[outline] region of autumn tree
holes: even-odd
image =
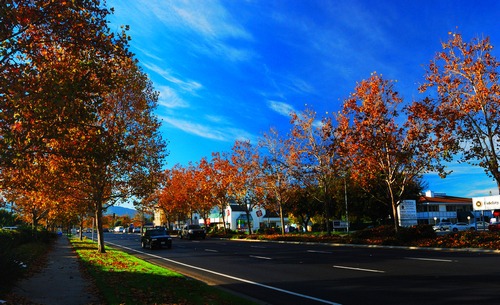
[[[187,174],[186,173],[186,168],[178,164],[177,164],[170,169],[165,170],[163,185],[162,189],[158,193],[157,208],[161,208],[168,220],[173,218],[177,220],[182,219],[186,219],[191,212],[191,204],[188,200],[189,197],[188,192],[189,190],[186,183]]]
[[[290,165],[290,158],[293,158],[291,147],[291,138],[283,137],[276,129],[271,128],[269,132],[264,134],[263,138],[259,142],[259,146],[263,151],[262,155],[261,170],[263,175],[265,190],[269,197],[269,202],[274,203],[274,208],[271,204],[267,206],[276,212],[280,215],[281,230],[281,234],[285,235],[285,226],[284,215],[286,206],[290,201],[293,192],[293,188],[296,181],[292,167]]]
[[[317,121],[315,111],[309,108],[299,113],[295,112],[291,114],[291,121],[292,129],[290,137],[291,141],[289,163],[292,167],[296,177],[303,185],[302,189],[311,191],[316,200],[323,204],[324,217],[326,224],[327,233],[330,234],[332,227],[330,221],[336,200],[337,186],[343,186],[343,180],[346,179],[346,172],[342,167],[341,158],[339,157],[332,119],[328,116],[324,117],[321,121]]]
[[[95,0],[55,1],[8,0],[2,4],[2,22],[0,26],[0,111],[0,174],[3,187],[10,168],[29,168],[43,164],[50,155],[59,156],[57,171],[67,179],[66,185],[72,185],[74,181],[80,181],[92,204],[99,231],[98,246],[100,253],[104,251],[101,217],[103,210],[109,205],[133,197],[140,198],[147,195],[156,182],[154,177],[160,166],[165,145],[158,133],[159,123],[152,113],[156,106],[157,96],[146,76],[139,68],[128,49],[128,37],[124,31],[116,35],[109,30],[106,19],[110,11]]]
[[[203,171],[199,166],[191,164],[186,169],[182,180],[186,191],[186,202],[189,206],[190,222],[199,223],[199,219],[197,218],[193,219],[193,213],[197,213],[200,217],[204,219],[206,226],[206,221],[209,215],[212,205],[206,183],[205,183],[207,178],[203,175]]]
[[[111,205],[130,200],[140,200],[152,194],[160,182],[162,162],[165,155],[166,145],[162,139],[159,130],[160,123],[154,113],[157,103],[157,93],[153,90],[152,85],[146,74],[142,72],[133,58],[125,57],[118,57],[108,64],[114,65],[113,87],[101,93],[101,97],[104,101],[94,114],[94,120],[70,133],[77,145],[73,149],[78,158],[71,157],[65,159],[66,163],[62,164],[61,168],[72,169],[72,173],[67,173],[67,179],[81,181],[82,189],[85,189],[92,203],[92,207],[98,230],[98,252],[104,252],[104,246],[102,228],[102,212]]]
[[[81,128],[94,119],[97,109],[104,101],[102,97],[103,87],[108,88],[113,84],[114,66],[109,61],[120,56],[130,56],[127,47],[128,37],[123,33],[116,35],[109,30],[106,19],[109,11],[101,6],[98,0],[56,1],[7,0],[1,3],[0,44],[0,170],[6,167],[20,167],[31,164],[38,158],[50,154],[71,155],[74,151],[75,138],[68,132],[73,128]]]
[[[195,208],[196,210],[204,221],[204,226],[207,227],[210,225],[209,221],[211,212],[213,208],[216,204],[214,200],[212,190],[213,192],[210,173],[211,172],[209,163],[207,162],[206,158],[202,158],[202,159],[193,170],[193,182],[195,183],[194,194]]]
[[[234,174],[232,181],[233,194],[237,204],[244,209],[246,215],[249,234],[252,234],[251,217],[252,217],[250,213],[254,208],[259,208],[264,205],[267,193],[265,189],[263,175],[261,171],[261,159],[257,149],[257,147],[252,146],[249,141],[236,141],[232,149],[231,158],[231,162],[234,167]]]
[[[212,158],[210,162],[199,163],[207,178],[207,186],[210,190],[210,199],[219,211],[222,218],[224,234],[226,231],[226,209],[233,200],[234,196],[232,185],[235,169],[230,160],[227,154],[224,154],[217,152],[212,153]]]
[[[288,208],[289,213],[289,217],[293,217],[300,226],[302,226],[306,231],[312,219],[318,215],[324,214],[324,210],[325,206],[323,203],[318,201],[316,194],[317,186],[310,186],[314,189],[309,190],[307,186],[302,187],[294,188],[294,192],[290,199],[290,204]]]
[[[500,144],[499,140],[500,130],[500,104],[499,61],[492,55],[493,47],[490,42],[489,38],[477,38],[465,43],[460,33],[450,33],[448,41],[442,43],[443,51],[437,53],[435,57],[429,64],[425,77],[426,82],[420,86],[419,91],[432,94],[421,101],[415,102],[412,108],[413,115],[424,122],[424,126],[429,134],[429,138],[435,149],[441,152],[443,157],[448,160],[453,156],[458,156],[460,161],[482,167],[488,175],[495,180],[500,191],[500,175],[499,164]]]
[[[342,111],[338,115],[338,123],[337,134],[341,148],[342,155],[348,163],[351,176],[368,194],[375,195],[369,190],[382,183],[381,187],[385,192],[384,196],[376,199],[392,208],[392,214],[396,231],[399,224],[397,209],[402,200],[407,196],[407,187],[429,170],[433,169],[434,152],[428,150],[424,143],[427,136],[419,124],[413,124],[412,120],[405,121],[404,111],[400,109],[402,100],[399,94],[395,91],[393,82],[383,79],[381,75],[374,73],[370,78],[359,83],[349,98],[345,100]]]

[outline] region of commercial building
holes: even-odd
[[[235,231],[248,231],[248,227],[251,226],[253,233],[259,229],[270,228],[278,228],[282,225],[279,216],[275,213],[270,212],[261,207],[252,209],[249,216],[250,220],[249,224],[245,208],[237,204],[229,204],[222,213],[218,207],[214,207],[206,219],[197,213],[192,213],[189,219],[184,219],[170,223],[168,223],[162,209],[156,208],[154,211],[154,226],[169,226],[172,230],[180,227],[185,223],[199,224],[203,226],[206,224],[213,227],[223,228],[225,223],[226,228]],[[285,217],[285,226],[289,225],[288,218]]]
[[[428,191],[417,200],[417,220],[419,224],[429,224],[433,225],[442,221],[448,221],[453,223],[460,222],[469,222],[471,223],[482,220],[488,222],[493,215],[493,210],[474,210],[472,198],[449,196],[444,193],[435,193],[431,191]]]

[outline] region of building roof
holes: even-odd
[[[237,204],[230,204],[231,211],[234,212],[245,212],[245,211],[244,207],[241,206]]]
[[[419,197],[418,202],[418,203],[423,204],[438,204],[442,203],[457,204],[468,204],[468,205],[472,204],[472,198],[458,197],[452,196],[448,196],[444,195],[446,196],[436,196],[432,197],[424,196]]]

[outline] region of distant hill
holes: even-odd
[[[112,215],[113,213],[117,216],[123,216],[127,215],[131,218],[135,218],[133,217],[138,213],[137,210],[134,209],[117,206],[110,206],[112,207],[108,207],[106,213],[105,211],[104,215]]]

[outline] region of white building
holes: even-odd
[[[448,196],[444,193],[435,193],[431,191],[427,191],[424,196],[421,196],[417,201],[417,219],[419,224],[434,224],[441,221],[449,221],[454,223],[459,222],[473,222],[481,220],[488,221],[493,216],[492,211],[478,211],[473,209],[473,199],[471,198]]]
[[[248,232],[248,223],[246,211],[243,207],[237,204],[231,204],[223,211],[224,215],[224,218],[218,207],[214,207],[206,220],[201,217],[198,213],[193,213],[190,219],[183,220],[182,223],[171,224],[172,229],[180,227],[184,223],[195,223],[204,226],[206,224],[213,227],[223,228],[225,223],[226,228],[235,231]],[[281,220],[277,214],[268,212],[264,208],[260,207],[258,208],[254,208],[250,213],[250,225],[252,229],[252,233],[264,228],[281,228]],[[162,225],[166,225],[166,220],[162,210],[160,209],[155,209],[154,216],[154,225],[160,226]],[[289,225],[288,218],[284,217],[285,225]]]

